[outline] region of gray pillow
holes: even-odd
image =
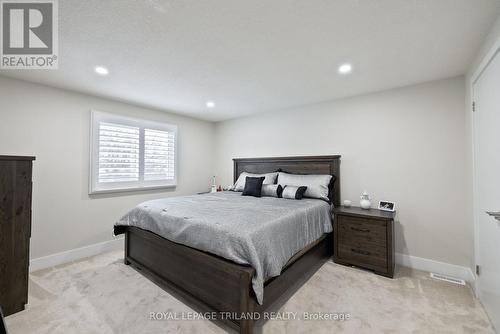
[[[281,186],[282,185],[274,184],[264,184],[262,185],[261,194],[262,196],[273,197],[281,197],[281,196],[283,189]]]
[[[241,192],[244,190],[246,181],[246,177],[265,177],[263,184],[275,184],[278,173],[276,172],[272,173],[260,174],[256,174],[244,172],[242,172],[239,176],[233,188],[234,191]]]
[[[283,186],[287,185],[292,186],[306,186],[307,188],[304,194],[304,197],[315,198],[324,200],[329,201],[328,195],[329,191],[329,186],[332,176],[330,175],[316,175],[312,174],[310,175],[292,174],[280,172],[278,176],[278,181],[277,183]]]

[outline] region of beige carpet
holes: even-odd
[[[371,273],[328,262],[284,304],[274,311],[295,313],[277,313],[283,316],[287,315],[292,319],[284,320],[272,320],[257,328],[256,333],[460,333],[490,333],[494,332],[481,305],[473,296],[469,288],[431,279],[427,273],[400,268],[394,280],[375,275]],[[30,278],[30,298],[27,310],[8,317],[6,323],[11,334],[34,333],[66,334],[79,333],[134,333],[235,333],[208,320],[150,320],[150,312],[161,312],[180,318],[189,316],[193,310],[154,284],[130,267],[122,264],[122,252],[112,252],[69,264],[33,273]],[[334,318],[336,313],[349,314],[349,320],[293,320],[293,314],[302,319],[305,312]]]

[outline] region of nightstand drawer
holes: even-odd
[[[364,252],[368,252],[370,256],[375,256],[387,258],[387,246],[384,244],[379,244],[371,242],[360,240],[356,240],[350,239],[352,240],[341,240],[341,245],[343,245],[347,248],[351,249],[356,249],[362,252],[357,252],[361,255],[363,251]]]
[[[372,269],[376,269],[380,268],[384,270],[387,268],[387,249],[382,247],[368,247],[365,245],[342,244],[338,248],[339,252],[338,256],[342,259],[346,261],[350,261],[357,264],[366,266]]]
[[[337,220],[339,237],[344,240],[363,240],[374,243],[386,245],[387,241],[387,228],[384,222],[371,221],[361,218],[345,216],[338,216],[338,222]]]

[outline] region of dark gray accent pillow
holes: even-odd
[[[261,197],[262,184],[263,184],[265,177],[246,177],[245,184],[242,195],[244,196],[248,196]]]
[[[305,191],[306,193],[307,187],[305,186],[298,186],[300,187],[294,186],[290,186],[286,185],[283,189],[282,196],[283,198],[290,199],[294,199],[299,200],[303,198]]]
[[[272,197],[281,197],[281,196],[283,189],[281,185],[273,184],[263,184],[262,187],[261,195],[263,196]]]

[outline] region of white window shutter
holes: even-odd
[[[164,131],[149,129],[145,129],[144,139],[145,143],[144,156],[144,181],[163,180],[174,180],[175,174],[175,139],[174,132]]]
[[[101,122],[99,125],[99,144],[98,183],[109,182],[127,182],[139,180],[139,152],[140,130],[136,127],[132,127],[116,124]]]
[[[89,194],[112,192],[170,187],[175,187],[177,180],[177,142],[177,125],[150,121],[94,111],[91,112],[91,148],[90,181]]]

